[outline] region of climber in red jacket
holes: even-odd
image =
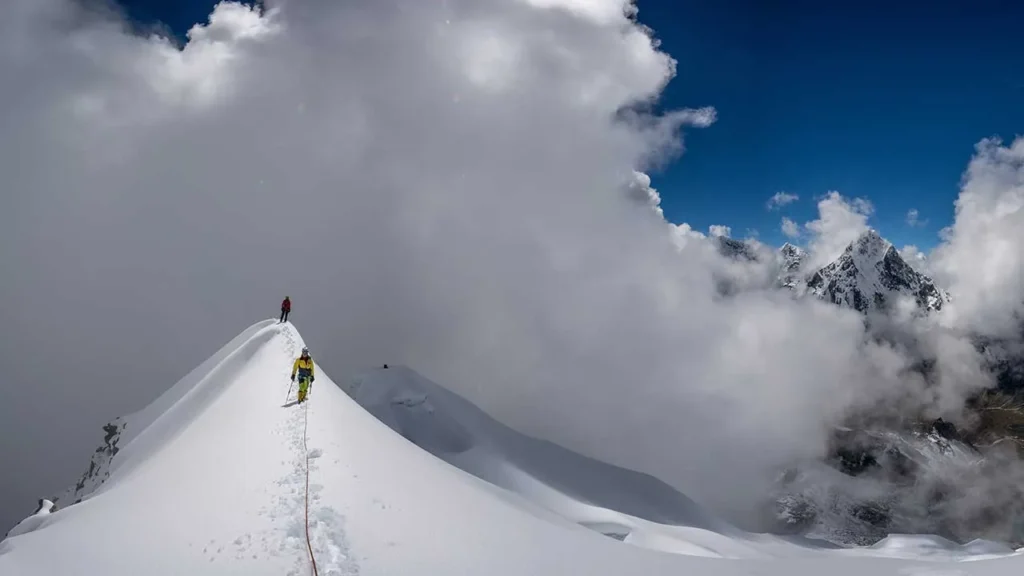
[[[291,304],[290,297],[286,296],[281,305],[281,312],[280,323],[286,322],[291,309]]]

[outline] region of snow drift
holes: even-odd
[[[936,574],[936,561],[979,560],[957,565],[956,574],[1008,575],[1024,568],[1024,560],[995,544],[979,542],[961,548],[937,538],[893,536],[874,548],[837,550],[807,542],[744,533],[723,523],[681,494],[653,478],[608,465],[514,432],[452,393],[406,368],[379,370],[356,379],[343,391],[320,370],[309,403],[297,406],[286,375],[303,339],[291,326],[265,321],[252,326],[145,409],[119,420],[118,441],[91,465],[100,470],[59,498],[59,509],[50,514],[47,501],[0,545],[0,576],[31,576],[77,574],[133,575],[306,574],[311,548],[321,574],[537,574],[861,574]]]

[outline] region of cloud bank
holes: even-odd
[[[1024,316],[1024,233],[1024,138],[1017,138],[1010,146],[997,139],[986,139],[980,142],[964,174],[961,192],[955,204],[955,221],[945,232],[945,241],[933,252],[931,265],[938,281],[946,285],[956,297],[946,323],[995,337],[1019,340],[1021,336],[1021,320]]]
[[[324,368],[338,380],[380,363],[408,364],[521,430],[614,463],[653,473],[741,523],[767,493],[780,465],[824,452],[829,428],[847,415],[901,391],[911,359],[891,345],[864,339],[862,318],[851,312],[765,290],[745,290],[723,297],[719,280],[725,276],[751,288],[770,278],[768,268],[746,267],[724,257],[702,233],[665,222],[645,171],[683,153],[683,129],[707,127],[716,119],[712,108],[646,112],[675,73],[675,63],[631,17],[636,7],[619,0],[508,0],[362,3],[267,1],[265,12],[224,1],[181,49],[158,37],[135,36],[124,23],[66,0],[14,0],[0,26],[0,74],[20,80],[0,87],[3,133],[0,167],[8,209],[0,213],[1,313],[8,328],[0,358],[8,369],[0,400],[4,462],[24,462],[2,506],[11,521],[45,489],[56,488],[77,475],[101,423],[147,402],[234,334],[259,318],[273,316],[284,293],[294,300],[292,317]],[[865,228],[871,205],[832,193],[818,204],[822,217],[807,225],[815,254],[834,255]],[[989,210],[1013,171],[1003,152],[984,150],[972,166],[979,180],[958,207],[958,218]],[[945,253],[949,269],[973,249],[974,228],[964,224]],[[924,404],[953,405],[963,388],[949,385],[915,399]],[[999,269],[981,280],[1013,284],[1012,273]]]

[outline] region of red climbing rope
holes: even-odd
[[[308,414],[308,396],[303,403],[305,405],[304,412],[304,420],[303,443],[305,462],[305,532],[308,549],[314,576],[318,576],[318,571],[312,547],[309,529],[309,454],[307,444]]]

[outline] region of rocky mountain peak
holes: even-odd
[[[713,237],[717,243],[719,252],[724,256],[735,259],[750,261],[755,261],[759,259],[753,246],[743,241],[734,239],[723,235]]]
[[[778,254],[780,262],[779,285],[795,290],[802,280],[801,273],[807,254],[804,250],[788,242],[779,249]]]
[[[787,242],[779,249],[779,253],[784,257],[790,258],[801,257],[805,254],[804,250],[788,242]]]
[[[873,230],[868,230],[851,243],[838,259],[810,275],[807,281],[807,289],[819,298],[863,312],[871,310],[887,312],[895,305],[898,298],[911,297],[921,311],[928,312],[939,310],[949,299],[948,294],[936,287],[931,279],[913,269],[902,257],[893,245]]]
[[[789,288],[798,298],[811,294],[821,299],[865,313],[871,311],[890,312],[900,300],[910,298],[919,310],[926,313],[938,310],[951,299],[945,292],[936,287],[932,279],[918,272],[906,262],[892,243],[886,240],[873,229],[869,229],[852,241],[835,261],[817,270],[806,270],[809,252],[788,242],[778,249],[775,258],[778,270],[775,288]],[[759,262],[763,260],[753,244],[724,236],[716,236],[712,239],[721,255],[736,261]]]

